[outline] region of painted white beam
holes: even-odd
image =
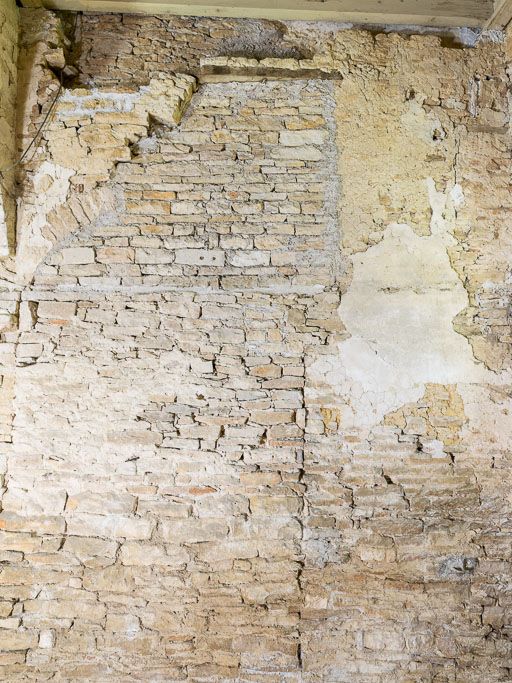
[[[366,24],[412,24],[430,26],[457,26],[480,27],[487,24],[495,8],[493,0],[193,0],[178,2],[167,0],[37,0],[50,9],[98,12],[121,12],[130,13],[261,18],[274,19],[333,20]],[[28,5],[33,5],[35,0],[23,0]]]

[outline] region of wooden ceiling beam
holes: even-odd
[[[187,0],[177,2],[169,0],[39,0],[46,8],[75,11],[141,13],[146,14],[239,17],[290,20],[296,19],[309,20],[332,20],[362,24],[395,24],[406,25],[483,27],[488,23],[496,8],[493,0]],[[512,0],[506,0],[503,4],[510,5]],[[29,5],[35,0],[23,0]]]
[[[512,20],[512,0],[495,0],[493,13],[487,22],[485,26],[486,29],[504,29]]]

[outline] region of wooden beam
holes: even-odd
[[[277,19],[332,20],[365,24],[399,24],[406,25],[483,27],[489,19],[494,9],[493,0],[193,0],[177,2],[169,0],[41,0],[44,6],[51,9],[97,12],[119,12],[130,13],[236,17]]]
[[[486,24],[484,29],[504,29],[512,20],[512,0],[495,0],[494,5],[494,10],[492,15]]]

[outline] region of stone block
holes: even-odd
[[[299,147],[310,145],[323,145],[326,139],[327,132],[323,130],[304,129],[306,130],[290,130],[284,131],[279,134],[279,143],[284,146]]]
[[[163,540],[167,543],[172,544],[191,544],[209,541],[221,541],[227,537],[228,529],[226,522],[224,520],[190,518],[181,520],[163,520],[161,524],[161,532]]]
[[[44,318],[60,320],[70,320],[76,315],[76,304],[72,302],[42,301],[40,301],[37,307],[37,314],[38,318]]]
[[[232,266],[239,267],[264,267],[270,264],[270,252],[254,251],[235,251],[228,257],[228,261]]]
[[[175,251],[175,260],[176,264],[210,267],[220,267],[224,265],[225,256],[223,251],[214,249],[210,250],[200,249],[184,249]]]
[[[126,516],[114,514],[106,515],[99,514],[73,513],[67,517],[67,528],[69,534],[79,536],[95,536],[102,537],[106,539],[116,539],[123,538],[133,540],[141,540],[148,539],[151,535],[153,524],[150,520],[132,516]]]
[[[63,249],[62,250],[59,255],[60,257],[59,262],[63,265],[85,265],[95,263],[95,254],[94,249],[87,247],[71,247]]]

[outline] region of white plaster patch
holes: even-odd
[[[105,92],[94,88],[89,91],[77,90],[64,90],[59,102],[69,106],[63,108],[58,114],[59,118],[64,118],[69,117],[71,113],[77,116],[94,116],[100,113],[127,113],[133,111],[134,106],[140,98],[140,91],[132,93],[125,93]]]
[[[433,137],[435,133],[443,139],[446,135],[441,122],[433,113],[427,114],[422,105],[422,101],[414,100],[408,101],[408,106],[405,112],[400,116],[400,120],[405,130],[412,134],[418,139],[429,145],[433,145]]]
[[[460,184],[456,183],[453,187],[450,193],[454,208],[457,209],[462,208],[465,204],[465,198],[463,190]]]
[[[486,370],[475,361],[468,340],[454,330],[452,322],[456,315],[468,305],[467,293],[450,263],[447,248],[457,243],[448,230],[447,215],[454,215],[450,192],[437,192],[433,179],[427,183],[432,210],[431,236],[419,236],[406,224],[393,224],[388,227],[381,242],[362,253],[353,255],[353,280],[347,293],[342,297],[339,314],[351,337],[339,344],[339,354],[319,359],[310,370],[312,384],[318,386],[327,383],[342,400],[342,426],[347,429],[370,429],[381,422],[385,415],[405,404],[419,400],[424,393],[426,383],[450,384],[480,382],[487,376]]]
[[[177,74],[171,77],[165,77],[152,79],[149,85],[140,87],[136,92],[121,92],[105,91],[95,88],[88,90],[81,89],[65,90],[60,98],[58,116],[59,120],[64,120],[70,116],[77,117],[94,117],[100,114],[110,113],[115,114],[133,112],[137,105],[147,105],[153,114],[170,125],[178,123],[196,88],[196,80],[194,76],[183,74]]]

